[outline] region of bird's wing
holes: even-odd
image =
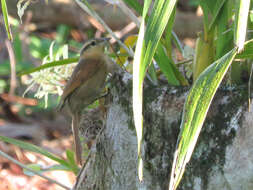
[[[87,59],[85,60],[81,60],[76,67],[73,72],[71,76],[64,89],[63,93],[60,100],[64,102],[67,97],[76,89],[83,83],[93,76],[98,70],[98,65],[101,64],[98,60],[91,60]]]

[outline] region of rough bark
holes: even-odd
[[[143,143],[144,173],[144,180],[142,183],[138,182],[137,171],[137,147],[135,131],[133,122],[131,96],[131,81],[126,73],[123,77],[118,76],[114,78],[110,94],[107,116],[104,129],[101,134],[92,150],[91,156],[87,164],[82,171],[82,177],[79,178],[75,189],[82,190],[94,189],[101,190],[135,190],[139,188],[157,190],[163,190],[168,188],[169,179],[173,155],[178,134],[183,106],[188,90],[187,88],[177,87],[171,87],[167,85],[153,86],[146,84],[144,92],[144,139]],[[252,121],[252,112],[248,112],[247,95],[247,88],[223,88],[218,90],[211,107],[209,111],[192,158],[188,165],[182,181],[178,189],[181,190],[189,189],[198,190],[236,190],[240,189],[251,190],[253,186],[252,178],[253,174],[252,166],[253,161],[252,152],[253,135]]]

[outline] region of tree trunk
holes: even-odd
[[[124,76],[113,77],[110,94],[107,98],[108,103],[107,114],[104,127],[101,133],[97,139],[97,143],[93,147],[87,164],[83,167],[74,189],[83,190],[134,190],[138,189],[157,190],[163,190],[168,189],[168,186],[176,141],[178,136],[184,102],[189,89],[181,87],[171,87],[167,85],[153,86],[146,82],[144,89],[144,129],[143,148],[144,170],[144,181],[140,183],[137,176],[137,145],[136,134],[133,122],[132,104],[131,100],[132,96],[131,88],[132,84],[131,77],[124,73]],[[253,175],[253,158],[252,154],[253,150],[253,143],[252,112],[248,112],[247,95],[247,88],[223,88],[218,90],[208,114],[201,133],[195,150],[191,160],[187,166],[186,171],[180,184],[177,190],[237,190],[241,189],[246,190],[253,190],[253,183],[252,179]]]

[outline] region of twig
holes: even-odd
[[[12,95],[5,93],[4,93],[0,95],[0,97],[6,101],[7,102],[13,102],[21,104],[30,106],[34,106],[37,105],[37,100],[35,99],[29,98],[25,98],[17,96]]]
[[[11,161],[21,167],[45,179],[50,182],[58,185],[67,190],[71,190],[72,189],[62,184],[61,183],[54,180],[44,175],[37,171],[33,170],[25,165],[21,163],[7,154],[3,152],[0,149],[0,155],[5,158]]]
[[[180,62],[177,62],[176,65],[182,65],[193,61],[193,59],[187,59]]]
[[[136,27],[136,24],[133,22],[130,23],[121,30],[120,31],[116,31],[115,34],[118,38],[120,38],[126,35],[127,34]],[[110,43],[115,43],[116,41],[114,38],[110,40]]]

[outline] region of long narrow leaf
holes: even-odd
[[[138,145],[137,149],[138,155],[138,172],[139,180],[142,181],[143,179],[143,162],[141,156],[141,147],[143,132],[143,118],[142,113],[143,91],[143,83],[144,77],[141,76],[141,72],[140,72],[143,65],[144,44],[143,39],[144,41],[145,25],[145,17],[146,17],[151,0],[147,0],[144,5],[143,14],[142,20],[137,41],[133,64],[133,106],[134,122],[137,135],[137,141]]]
[[[73,57],[75,58],[70,58],[57,61],[55,61],[48,63],[42,65],[38,67],[29,69],[24,71],[22,71],[17,75],[20,76],[28,74],[39,71],[45,69],[57,66],[66,65],[64,64],[69,64],[73,63],[78,62],[79,58],[80,57]]]
[[[155,59],[161,70],[163,72],[167,79],[169,84],[175,85],[178,86],[180,85],[179,81],[178,81],[173,69],[172,64],[170,61],[170,60],[164,51],[163,47],[162,46],[160,42],[157,48],[157,51],[155,55]]]
[[[8,38],[11,42],[13,40],[10,27],[8,17],[8,12],[6,2],[5,0],[1,0],[2,10],[2,14],[3,12],[5,26],[8,37]]]
[[[219,0],[221,1],[216,1],[215,5],[212,11],[213,15],[213,17],[210,24],[209,29],[209,31],[212,30],[215,25],[215,23],[221,18],[217,16],[221,13],[219,12],[222,11],[222,8],[224,4],[227,0]],[[205,1],[208,2],[212,2],[210,1]],[[213,2],[212,3],[213,5]]]
[[[208,110],[212,100],[224,76],[232,62],[236,54],[237,48],[235,48],[212,64],[201,74],[194,84],[192,88],[189,93],[185,103],[184,108],[180,129],[181,129],[177,144],[177,147],[175,152],[170,181],[169,190],[175,190],[177,187],[183,175],[186,165],[190,159],[198,138],[200,132]]]
[[[26,150],[33,152],[38,153],[47,157],[65,166],[69,167],[69,164],[67,162],[51,153],[39,147],[32,144],[28,143],[18,140],[11,138],[6,137],[4,136],[0,136],[0,140],[5,142],[10,143]]]
[[[151,15],[148,20],[147,26],[147,30],[146,30],[144,39],[146,48],[144,58],[143,64],[144,66],[141,72],[142,77],[144,78],[146,68],[147,68],[151,61],[154,55],[159,42],[162,35],[172,13],[174,9],[175,5],[177,1],[175,0],[169,0],[171,1],[165,0],[161,0],[159,1],[155,1],[155,2]]]
[[[226,53],[234,47],[233,40],[233,31],[228,28],[229,12],[231,11],[229,1],[226,1],[221,10],[219,14],[219,20],[218,18],[215,25],[217,26],[217,31],[216,50],[216,60],[223,56]]]
[[[134,9],[137,13],[142,14],[142,7],[138,1],[134,0],[135,1],[131,0],[123,0],[126,4]]]
[[[250,40],[244,43],[244,47],[243,51],[236,55],[236,58],[239,59],[253,59],[253,39],[251,40]]]
[[[142,106],[143,96],[142,98],[143,92],[143,81],[140,77],[139,73],[140,73],[141,62],[141,58],[143,53],[142,49],[144,36],[144,22],[142,21],[139,32],[136,48],[133,64],[133,107],[134,121],[137,137],[138,149],[137,147],[138,157],[138,173],[139,179],[141,182],[143,178],[142,169],[141,149],[141,145],[143,132],[143,121],[142,110]]]
[[[238,9],[236,15],[236,25],[234,33],[235,33],[235,43],[238,47],[238,52],[241,52],[243,49],[244,44],[246,37],[247,28],[247,24],[249,12],[250,0],[240,0],[238,5]]]
[[[139,168],[138,172],[140,181],[142,181],[142,166],[141,151],[141,147],[143,128],[143,120],[142,111],[143,101],[142,103],[143,97],[143,83],[146,72],[148,66],[151,62],[155,53],[158,44],[174,8],[177,0],[169,0],[171,1],[163,0],[159,0],[155,1],[155,3],[150,18],[149,16],[147,27],[144,36],[144,30],[145,18],[146,18],[151,0],[144,1],[144,6],[142,18],[141,27],[139,33],[134,59],[133,74],[133,106],[135,127],[137,132],[138,144],[138,158],[139,163],[138,168]]]

